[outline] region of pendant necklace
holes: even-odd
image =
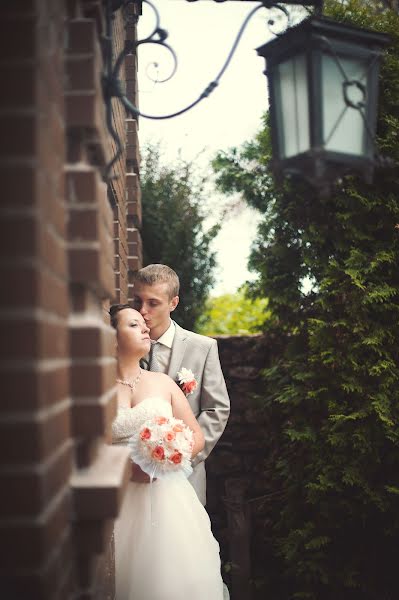
[[[135,379],[132,381],[128,380],[116,379],[116,382],[123,385],[130,387],[132,395],[134,393],[135,389],[141,378],[142,373],[142,369],[140,368],[139,367],[139,372]]]

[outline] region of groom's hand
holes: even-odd
[[[150,483],[150,479],[149,475],[142,470],[139,466],[133,463],[132,465],[131,476],[130,480],[136,482],[141,483]]]

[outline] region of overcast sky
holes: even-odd
[[[251,19],[229,67],[216,90],[208,98],[184,115],[164,121],[154,121],[142,118],[139,124],[141,145],[148,141],[162,141],[165,159],[173,161],[179,152],[186,160],[195,160],[202,169],[208,170],[209,161],[217,151],[240,145],[253,137],[260,127],[261,116],[267,108],[267,91],[264,59],[258,57],[255,49],[272,37],[267,27],[268,12],[262,9]],[[178,56],[178,71],[168,83],[153,84],[146,73],[154,74],[155,70],[150,66],[152,61],[158,62],[159,77],[165,76],[171,63],[167,52],[157,46],[139,46],[139,94],[141,111],[148,114],[167,114],[183,108],[197,98],[203,90],[218,74],[247,14],[256,6],[256,2],[226,2],[216,3],[211,0],[188,2],[184,0],[152,0],[160,13],[160,26],[169,32],[168,41]],[[226,221],[215,243],[219,265],[214,293],[234,292],[249,276],[246,265],[250,244],[255,235],[258,215],[248,209],[244,209]],[[143,15],[139,22],[139,38],[147,37],[154,21],[151,10],[143,3]],[[215,194],[210,200],[214,204],[221,201]]]

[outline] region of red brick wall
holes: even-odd
[[[128,271],[128,300],[132,301],[132,273],[142,267],[142,249],[140,231],[142,221],[141,198],[139,168],[140,170],[140,155],[138,141],[138,136],[139,122],[130,115],[126,122],[126,131],[127,135],[126,146],[126,177],[127,199],[127,243]],[[128,55],[125,62],[126,70],[125,74],[126,80],[126,93],[127,97],[133,105],[139,107],[137,76],[138,68],[137,55]],[[130,20],[126,32],[126,36],[128,40],[136,40],[137,32],[136,28]],[[128,16],[132,16],[133,9],[130,5]]]
[[[2,398],[0,405],[0,418],[1,594],[5,598],[66,598],[72,582],[71,541],[71,499],[69,479],[73,464],[73,444],[70,427],[68,332],[68,268],[66,248],[66,213],[63,172],[65,157],[64,133],[65,121],[63,95],[63,42],[64,10],[62,1],[23,3],[2,3],[0,10],[1,72],[4,93],[0,95],[1,150],[0,165],[2,197],[0,212],[1,274],[2,285],[0,330]]]
[[[114,126],[120,138],[124,143],[123,153],[114,167],[115,179],[113,179],[111,184],[112,188],[114,220],[116,281],[117,301],[121,303],[126,303],[128,294],[127,237],[126,204],[126,131],[125,110],[118,100],[113,99]],[[125,36],[124,23],[119,10],[117,18],[113,21],[113,36],[116,41],[115,48],[115,54],[118,55],[123,48]],[[125,78],[125,71],[122,65],[120,73],[121,80]],[[113,141],[112,144],[113,153],[116,153],[117,149]]]
[[[120,103],[113,99],[114,113],[114,126],[125,143],[124,152],[115,167],[116,179],[112,181],[112,188],[114,203],[114,219],[116,282],[117,301],[123,303],[127,302],[132,299],[130,280],[132,271],[136,270],[142,266],[141,238],[139,231],[141,224],[141,200],[139,184],[139,169],[140,161],[138,139],[138,127],[137,120],[130,115],[126,118],[125,112]],[[122,42],[124,34],[128,40],[136,40],[136,29],[133,18],[138,11],[133,5],[127,5],[124,22],[119,14],[113,25],[114,37],[119,40],[114,53],[119,53],[123,46]],[[137,55],[128,55],[121,76],[126,82],[125,87],[127,97],[134,105],[138,105],[137,84]]]
[[[0,596],[12,600],[112,599],[113,593],[111,530],[121,504],[128,473],[126,449],[109,446],[109,428],[115,412],[115,337],[105,312],[110,301],[128,299],[129,269],[140,266],[138,146],[136,122],[128,120],[119,102],[113,100],[114,122],[126,149],[114,167],[114,178],[108,187],[101,178],[106,164],[114,154],[113,142],[105,126],[101,81],[103,59],[100,41],[106,30],[101,0],[39,0],[23,3],[3,2],[0,8],[0,73],[3,83],[0,99],[0,171],[2,198],[0,205],[0,272],[2,285],[0,323],[0,372],[3,385],[0,406]],[[120,10],[114,19],[115,53],[123,46],[125,35],[134,35],[134,21],[126,27]]]

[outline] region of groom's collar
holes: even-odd
[[[168,328],[156,341],[161,344],[169,348],[172,348],[176,330],[174,322],[171,320]]]

